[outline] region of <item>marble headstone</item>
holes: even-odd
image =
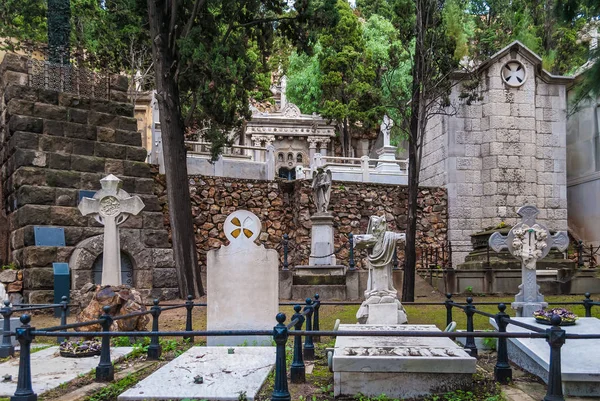
[[[104,225],[104,242],[102,279],[101,283],[103,286],[107,285],[118,286],[122,284],[121,273],[121,263],[120,240],[118,230],[118,226],[126,221],[129,216],[139,214],[145,206],[140,197],[136,196],[131,196],[125,191],[121,189],[122,181],[117,177],[111,174],[100,180],[102,189],[95,194],[93,198],[83,197],[78,207],[83,215],[92,215],[100,224]]]
[[[535,311],[544,308],[548,305],[544,300],[544,296],[540,293],[536,278],[536,265],[538,260],[544,258],[553,246],[563,252],[570,242],[566,232],[558,232],[552,236],[544,225],[535,220],[540,211],[534,206],[527,205],[520,208],[517,212],[522,218],[522,222],[515,225],[506,236],[496,232],[490,236],[489,241],[490,247],[497,253],[506,247],[515,258],[521,260],[522,270],[522,284],[518,287],[519,291],[511,305],[513,309],[517,310],[517,316],[531,317]]]
[[[253,242],[261,233],[261,223],[257,216],[247,210],[238,210],[229,215],[224,222],[223,230],[230,244],[207,253],[207,302],[208,306],[207,319],[207,330],[232,330],[236,329],[259,330],[272,330],[276,323],[275,317],[278,312],[278,299],[279,277],[278,272],[279,256],[276,250],[265,249],[263,245],[257,245]],[[242,336],[223,337],[209,337],[207,341],[208,346],[223,345],[271,345],[272,336]]]

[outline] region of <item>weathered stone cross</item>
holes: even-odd
[[[567,248],[569,241],[567,233],[563,230],[550,237],[549,230],[543,225],[535,221],[539,211],[535,206],[527,205],[520,208],[517,213],[523,218],[522,222],[514,226],[506,237],[496,231],[489,239],[489,245],[494,251],[499,252],[506,247],[515,258],[522,260],[522,283],[519,287],[519,292],[516,296],[512,307],[517,310],[517,316],[531,317],[534,311],[547,306],[536,282],[536,266],[537,260],[544,258],[553,246],[563,252]]]
[[[103,263],[102,278],[101,285],[108,285],[117,286],[122,284],[121,279],[121,271],[120,240],[118,230],[118,225],[122,224],[130,215],[136,215],[140,213],[145,206],[141,199],[137,196],[131,196],[125,191],[120,188],[123,181],[111,174],[100,180],[102,188],[91,198],[84,197],[79,204],[79,209],[83,215],[93,215],[98,222],[104,225],[104,240]]]

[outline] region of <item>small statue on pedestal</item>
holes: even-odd
[[[406,312],[397,298],[397,291],[393,286],[392,263],[397,241],[405,241],[405,234],[387,231],[387,224],[385,216],[371,216],[367,230],[367,234],[354,236],[356,249],[371,249],[367,259],[369,272],[365,299],[357,313],[358,323],[381,323],[402,324],[407,322]],[[385,321],[378,322],[369,317],[371,306],[386,304],[386,313],[392,310],[398,313],[394,316],[387,316]]]

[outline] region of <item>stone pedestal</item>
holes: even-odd
[[[398,317],[398,306],[394,303],[389,303],[387,304],[379,304],[369,305],[368,308],[369,312],[366,324],[388,324],[395,325],[400,323]]]
[[[380,172],[391,173],[400,173],[401,169],[396,159],[396,155],[397,147],[393,146],[384,146],[377,151],[378,157],[378,162],[376,167],[376,171]]]
[[[311,237],[311,254],[309,260],[309,265],[314,266],[318,266],[325,265],[329,266],[336,265],[336,258],[334,254],[334,239],[333,216],[328,212],[323,213],[318,213],[311,217],[312,224]]]
[[[473,374],[476,370],[476,359],[471,357],[459,346],[448,338],[402,337],[347,337],[337,336],[332,363],[334,375],[334,388],[335,396],[353,396],[360,393],[367,397],[377,397],[383,393],[390,398],[414,398],[463,388],[471,383]],[[440,331],[435,325],[355,325],[343,324],[339,326],[340,331],[348,330],[415,331]]]

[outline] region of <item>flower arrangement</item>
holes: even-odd
[[[567,309],[561,308],[555,308],[553,309],[548,309],[546,310],[542,309],[535,311],[533,315],[537,322],[544,324],[550,324],[551,319],[553,315],[557,315],[561,317],[561,326],[566,325],[574,325],[579,317]]]
[[[64,357],[78,358],[79,357],[88,357],[93,356],[100,355],[101,351],[101,342],[96,339],[91,340],[81,341],[65,341],[61,343],[59,347],[60,355]]]

